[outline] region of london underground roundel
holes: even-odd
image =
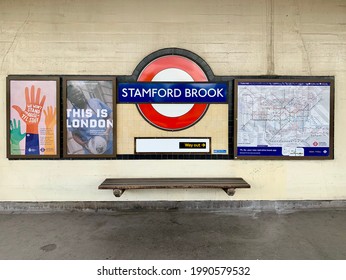
[[[151,124],[161,129],[175,131],[185,129],[192,126],[201,119],[207,110],[209,104],[187,104],[137,104],[138,109],[144,118]],[[207,82],[208,80],[203,70],[193,61],[185,57],[177,55],[167,55],[158,58],[150,62],[142,71],[139,75],[137,81],[142,82]]]

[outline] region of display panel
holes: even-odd
[[[73,158],[73,157],[86,158],[111,157],[115,157],[115,123],[114,119],[115,113],[115,100],[114,96],[115,78],[109,77],[81,76],[77,77],[63,77],[64,103],[64,157]]]
[[[263,158],[280,159],[332,159],[334,155],[333,148],[334,80],[330,79],[295,79],[255,79],[251,80],[239,79],[235,81],[235,158],[242,159],[259,159]]]
[[[7,157],[12,159],[17,158],[25,159],[32,158],[58,158],[60,155],[59,142],[60,136],[59,121],[60,117],[59,110],[59,92],[60,90],[59,77],[51,76],[9,76],[7,79],[7,139]]]

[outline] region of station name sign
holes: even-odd
[[[118,103],[228,103],[228,83],[221,83],[192,82],[190,83],[182,82],[178,83],[174,82],[138,82],[134,83],[118,83]]]

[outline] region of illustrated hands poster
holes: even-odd
[[[55,157],[59,155],[57,128],[58,121],[57,102],[57,93],[58,79],[48,80],[24,80],[10,79],[9,106],[9,117],[8,121],[9,133],[9,146],[8,153],[9,157]]]

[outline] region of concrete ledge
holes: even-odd
[[[0,202],[0,212],[10,213],[37,212],[92,212],[107,212],[135,210],[197,210],[220,211],[224,210],[241,211],[271,211],[280,212],[311,209],[346,209],[346,200],[297,200],[271,201],[264,200],[260,201],[118,201],[75,201],[53,202]]]

